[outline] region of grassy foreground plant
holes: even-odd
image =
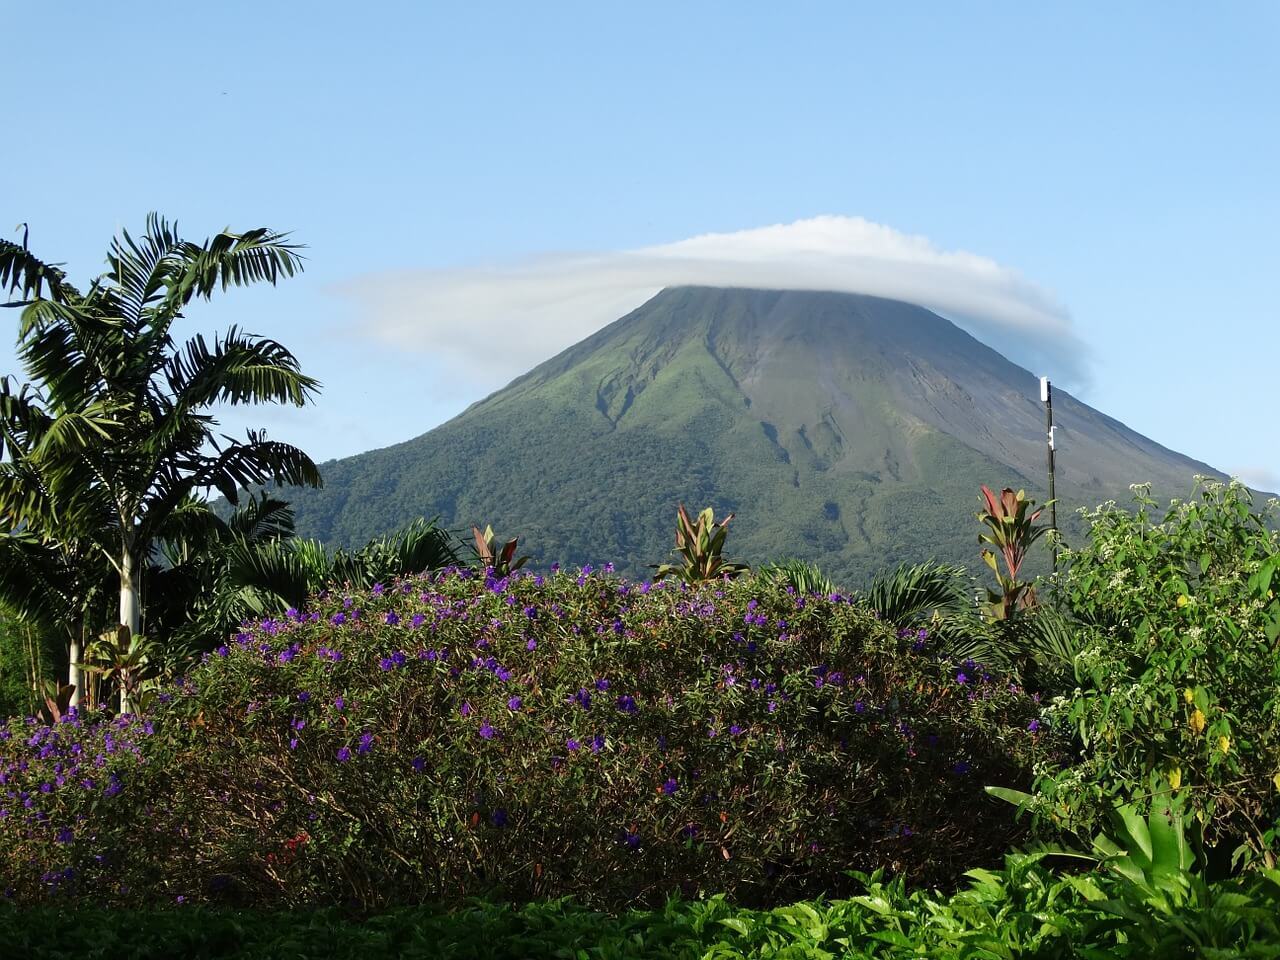
[[[605,958],[719,960],[758,958],[1036,958],[1044,960],[1234,957],[1280,957],[1280,874],[1275,872],[1230,882],[1189,881],[1178,895],[1155,901],[1117,873],[1105,869],[1089,875],[1060,875],[1047,870],[1042,857],[1008,857],[1002,869],[973,871],[962,889],[950,896],[907,888],[877,875],[861,877],[859,893],[850,899],[807,901],[761,911],[735,906],[720,896],[701,901],[672,900],[658,909],[604,914],[564,900],[514,906],[477,902],[451,912],[432,907],[400,909],[364,918],[333,910],[272,912],[219,910],[181,904],[144,911],[79,907],[73,918],[59,907],[17,910],[0,905],[0,942],[28,960],[58,960],[71,956],[128,956],[144,960],[184,956],[215,958],[422,958]]]

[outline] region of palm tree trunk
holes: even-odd
[[[134,558],[131,546],[126,545],[122,552],[120,571],[120,624],[129,628],[131,638],[140,632],[140,608],[138,598],[137,574],[134,568]],[[128,689],[128,676],[122,672],[120,678],[120,710],[122,714],[130,712]]]
[[[68,683],[73,689],[70,706],[78,708],[82,705],[83,693],[82,672],[80,666],[83,654],[81,638],[76,632],[69,630],[70,636],[69,648]]]

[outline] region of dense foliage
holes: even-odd
[[[1067,570],[1056,585],[1063,602],[1082,623],[1074,669],[1076,687],[1055,700],[1049,718],[1078,737],[1079,759],[1042,777],[1038,810],[1045,819],[1086,830],[1119,801],[1176,795],[1198,814],[1209,842],[1224,856],[1259,857],[1272,866],[1280,812],[1280,536],[1272,525],[1275,514],[1255,511],[1244,487],[1209,482],[1190,501],[1176,502],[1160,517],[1155,502],[1140,488],[1134,513],[1108,505],[1088,515],[1091,539],[1085,548],[1064,553]]]
[[[975,663],[952,665],[935,657],[918,631],[903,637],[842,596],[805,596],[750,578],[700,587],[637,584],[586,571],[495,579],[459,572],[322,598],[312,613],[257,622],[207,659],[151,720],[87,718],[53,726],[13,721],[0,744],[0,855],[10,895],[26,902],[81,894],[100,901],[352,902],[370,906],[486,895],[520,898],[573,894],[588,903],[660,902],[674,892],[770,902],[849,889],[847,869],[884,866],[916,880],[945,881],[1006,851],[1016,832],[1007,808],[982,793],[983,784],[1028,785],[1033,764],[1050,756],[1032,699]]]
[[[1034,858],[1014,857],[999,871],[976,871],[964,889],[950,897],[906,891],[902,883],[867,876],[852,900],[804,902],[763,911],[733,907],[722,896],[699,902],[671,901],[658,910],[602,914],[560,900],[512,907],[480,902],[452,912],[423,908],[394,910],[363,920],[334,911],[236,912],[181,905],[166,910],[0,909],[0,942],[29,960],[125,955],[143,960],[174,957],[301,958],[529,958],[737,960],[741,958],[1004,958],[1110,958],[1280,957],[1280,872],[1212,884],[1189,878],[1157,890],[1115,873],[1057,877]]]

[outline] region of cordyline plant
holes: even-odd
[[[156,667],[160,659],[158,646],[145,636],[132,633],[127,625],[103,632],[86,651],[82,668],[85,673],[99,677],[121,691],[125,703],[142,712],[146,712],[155,694],[160,672]]]
[[[676,550],[683,562],[676,564],[664,564],[656,566],[655,581],[671,577],[690,584],[736,577],[749,571],[749,565],[725,560],[722,555],[727,532],[727,525],[733,517],[731,513],[716,523],[713,510],[710,506],[700,513],[696,522],[692,521],[683,504],[678,507]]]
[[[508,541],[499,548],[497,537],[491,526],[487,525],[482,533],[476,525],[472,527],[476,553],[482,567],[491,571],[494,577],[502,578],[521,568],[527,562],[528,556],[515,558],[519,537],[514,538]]]
[[[985,509],[975,515],[989,530],[979,535],[979,542],[988,544],[1001,554],[1005,569],[1001,570],[993,550],[983,547],[982,558],[995,575],[1000,591],[987,590],[988,601],[983,607],[993,620],[1007,620],[1035,603],[1035,591],[1031,583],[1018,580],[1018,575],[1030,546],[1046,532],[1047,528],[1035,525],[1044,508],[1037,509],[1027,515],[1035,503],[1026,497],[1025,491],[1003,488],[999,498],[984,484],[981,489]]]

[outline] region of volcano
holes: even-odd
[[[726,553],[754,564],[789,556],[813,560],[844,583],[855,584],[901,560],[976,561],[978,486],[1024,488],[1041,502],[1045,496],[1045,423],[1037,378],[942,317],[910,303],[845,293],[680,287],[669,289],[434,429],[404,443],[323,464],[324,489],[290,491],[300,533],[344,546],[362,543],[421,515],[458,529],[490,523],[503,538],[517,535],[536,565],[614,562],[622,572],[640,576],[671,552],[676,504],[735,513]],[[1197,474],[1220,476],[1213,468],[1157,444],[1060,390],[1055,390],[1058,513],[1070,538],[1073,510],[1113,499],[1128,503],[1132,483],[1150,483],[1158,495],[1186,496]]]

